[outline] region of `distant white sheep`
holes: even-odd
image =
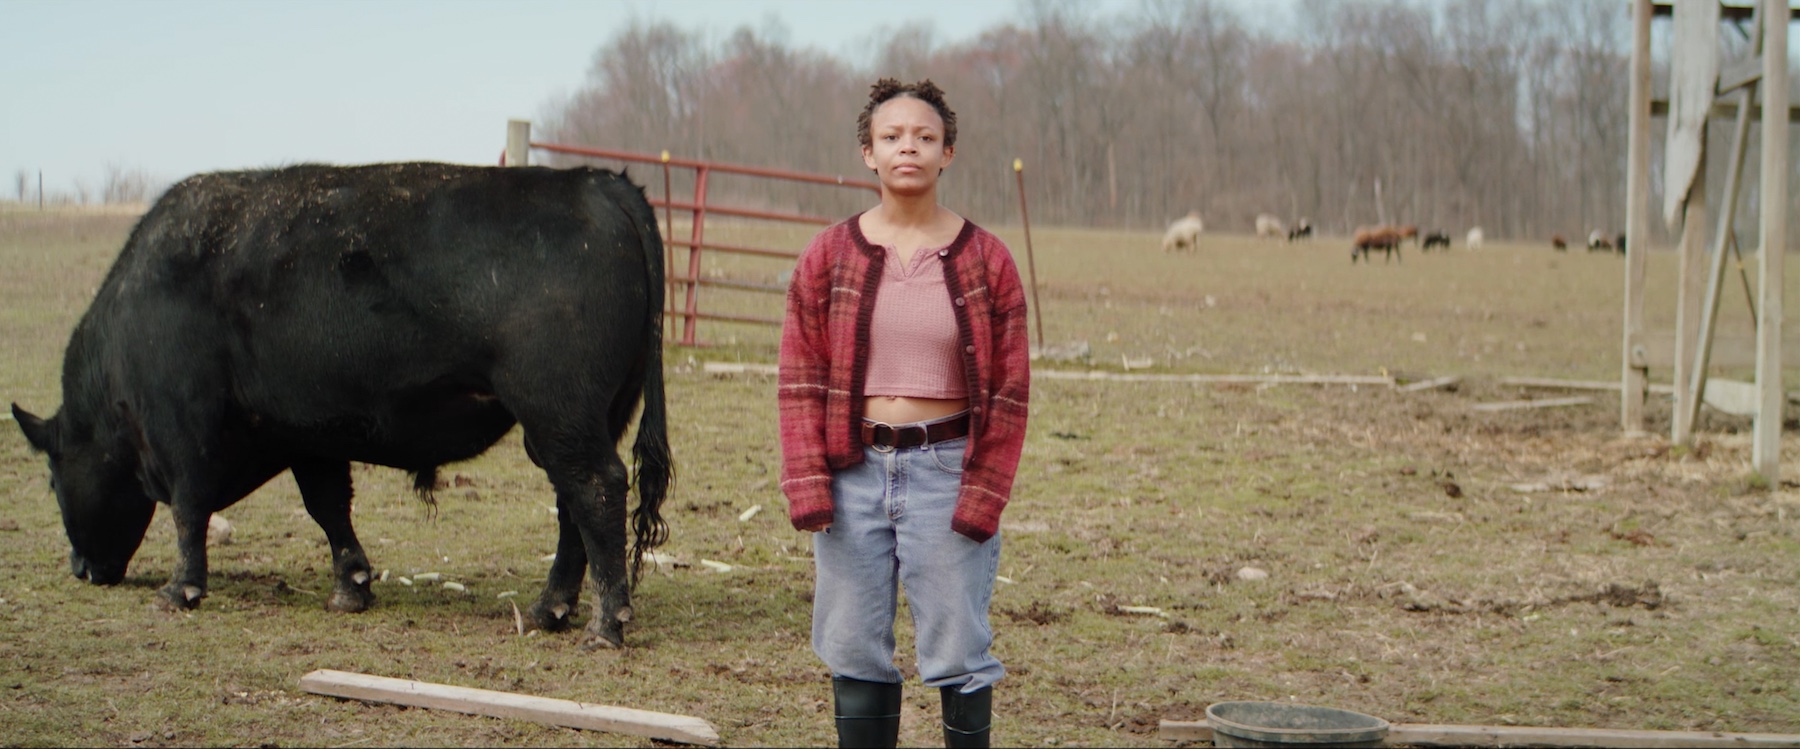
[[[1171,252],[1185,249],[1190,250],[1197,250],[1198,237],[1203,232],[1203,223],[1198,212],[1194,211],[1186,216],[1171,223],[1162,241],[1162,248],[1164,252]]]
[[[1466,236],[1466,247],[1470,250],[1480,250],[1484,239],[1483,230],[1479,227],[1474,227],[1469,230]]]
[[[1256,236],[1260,238],[1282,239],[1288,231],[1281,220],[1270,214],[1263,213],[1258,215],[1255,220]]]

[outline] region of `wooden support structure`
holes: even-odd
[[[1710,117],[1718,119],[1731,119],[1736,117],[1739,111],[1736,104],[1729,102],[1719,102],[1714,105],[1710,113]],[[1659,117],[1666,116],[1668,109],[1666,100],[1656,99],[1651,102],[1650,112],[1652,117]],[[1787,110],[1789,123],[1800,122],[1800,105],[1792,105]],[[1765,116],[1764,109],[1760,104],[1751,108],[1750,115],[1753,120],[1761,121]],[[1721,93],[1726,89],[1722,80],[1720,87]],[[1730,69],[1726,72],[1735,72]]]
[[[1682,212],[1676,330],[1673,351],[1675,405],[1670,439],[1677,444],[1689,444],[1703,396],[1712,394],[1706,383],[1711,365],[1726,251],[1737,251],[1735,223],[1752,119],[1761,120],[1760,186],[1755,195],[1760,204],[1759,288],[1756,293],[1755,470],[1768,481],[1779,481],[1779,445],[1786,394],[1782,382],[1783,351],[1781,343],[1786,210],[1788,191],[1788,123],[1798,116],[1788,100],[1787,24],[1800,13],[1784,0],[1759,0],[1755,6],[1717,5],[1718,0],[1633,0],[1633,47],[1631,55],[1627,184],[1627,256],[1621,380],[1621,427],[1629,432],[1642,432],[1651,355],[1644,328],[1645,252],[1648,248],[1649,120],[1658,114],[1702,119],[1729,112],[1735,125],[1716,234],[1708,244],[1704,126],[1700,128],[1698,163],[1693,182],[1667,188],[1688,190]],[[1650,96],[1650,23],[1655,15],[1676,15],[1679,19],[1672,58],[1678,69],[1710,77],[1711,101],[1697,100],[1689,87],[1675,112]],[[1712,58],[1718,46],[1707,35],[1686,35],[1703,16],[1753,24],[1749,57],[1720,65]],[[1743,388],[1724,387],[1732,392],[1729,407],[1740,412],[1751,407],[1742,401]],[[1684,127],[1683,149],[1691,148],[1693,133]],[[1727,106],[1717,99],[1729,95],[1736,99]],[[1671,137],[1671,156],[1678,140]]]
[[[1754,431],[1753,468],[1773,486],[1780,486],[1779,460],[1783,405],[1781,322],[1784,312],[1784,276],[1789,175],[1789,144],[1787,122],[1780,115],[1789,109],[1788,38],[1788,0],[1763,0],[1763,80],[1760,88],[1764,105],[1761,130],[1760,251],[1757,384],[1760,403]]]
[[[626,734],[681,743],[715,746],[721,741],[714,727],[705,720],[687,716],[533,696],[331,670],[316,670],[302,677],[299,684],[304,691],[316,694],[368,701],[447,710],[469,714],[524,720],[561,726]]]
[[[1753,103],[1756,88],[1753,84],[1736,90],[1740,104],[1735,121],[1731,150],[1728,158],[1724,197],[1715,240],[1710,246],[1711,264],[1704,289],[1705,302],[1701,307],[1700,341],[1693,352],[1694,362],[1685,379],[1678,373],[1676,381],[1679,388],[1678,403],[1682,410],[1678,423],[1685,424],[1689,432],[1698,416],[1702,395],[1707,392],[1707,382],[1716,328],[1718,307],[1723,285],[1728,247],[1735,253],[1736,245],[1734,227],[1741,179],[1747,147],[1750,118],[1749,104]],[[1762,31],[1759,24],[1753,31],[1751,46],[1753,57],[1761,53]],[[1690,440],[1677,438],[1676,442],[1684,444]],[[1760,19],[1753,15],[1753,23]]]
[[[1704,731],[1661,731],[1645,730],[1392,723],[1381,747],[1592,747],[1604,749],[1671,749],[1691,747],[1701,749],[1735,747],[1749,749],[1760,747],[1800,747],[1800,734],[1737,733]],[[1206,721],[1180,721],[1162,720],[1159,727],[1160,738],[1169,741],[1213,742],[1213,730]]]
[[[1696,377],[1692,367],[1697,358],[1700,336],[1700,311],[1703,305],[1703,285],[1705,281],[1705,231],[1709,215],[1707,206],[1706,183],[1707,158],[1702,146],[1697,167],[1697,174],[1688,192],[1678,249],[1678,278],[1673,377],[1676,399],[1672,423],[1671,442],[1684,445],[1692,443],[1693,410],[1688,401],[1687,386]]]
[[[1649,145],[1651,70],[1651,38],[1652,0],[1633,0],[1633,45],[1630,57],[1628,157],[1627,174],[1627,247],[1640,248],[1637,252],[1626,252],[1625,268],[1621,386],[1621,428],[1628,433],[1643,432],[1645,422],[1645,393],[1648,382],[1648,366],[1644,354],[1644,296],[1649,228]]]

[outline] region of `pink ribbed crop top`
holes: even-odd
[[[942,257],[947,248],[920,249],[913,254],[909,267],[903,266],[897,250],[886,247],[886,262],[876,296],[870,327],[870,343],[864,394],[868,396],[900,396],[941,399],[966,398],[968,393],[959,346],[959,331],[945,283]]]

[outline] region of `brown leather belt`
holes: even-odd
[[[893,448],[905,448],[925,445],[966,436],[970,430],[970,418],[966,413],[950,420],[921,425],[917,424],[896,426],[878,422],[863,421],[861,425],[861,438],[863,443],[871,446]]]

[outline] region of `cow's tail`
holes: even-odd
[[[661,515],[661,506],[676,476],[669,441],[663,369],[663,339],[665,292],[664,248],[653,211],[639,190],[634,189],[636,200],[632,201],[635,210],[628,211],[638,226],[646,261],[649,305],[645,334],[642,404],[633,456],[638,503],[632,514],[634,541],[632,560],[632,582],[639,580],[644,554],[667,541],[669,528]]]

